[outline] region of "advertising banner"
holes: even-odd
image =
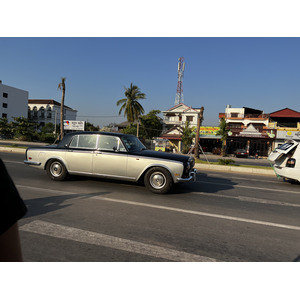
[[[293,130],[281,130],[277,129],[277,138],[280,139],[288,139],[299,140],[300,138],[300,130],[295,130],[297,129]]]
[[[221,128],[218,127],[204,126],[200,126],[200,135],[216,135],[217,131]]]
[[[84,131],[85,129],[85,121],[78,121],[68,120],[64,120],[64,130],[69,130]]]

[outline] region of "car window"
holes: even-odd
[[[123,136],[122,139],[124,143],[129,151],[143,150],[147,149],[146,148],[140,141],[137,137],[133,136]]]
[[[99,140],[98,149],[101,150],[105,150],[114,151],[118,149],[120,150],[118,151],[126,151],[126,150],[121,141],[118,137],[113,136],[109,136],[101,135]]]
[[[97,137],[97,135],[76,135],[78,136],[74,136],[69,146],[71,148],[79,148],[92,149],[96,149]]]

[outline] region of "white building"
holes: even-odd
[[[28,119],[38,122],[43,127],[46,123],[60,124],[60,112],[61,104],[53,99],[28,99]],[[77,111],[65,105],[64,106],[64,120],[76,120],[77,115]]]
[[[29,95],[28,91],[23,90],[5,85],[3,85],[1,79],[0,81],[0,118],[7,118],[9,122],[13,121],[14,116],[15,117],[25,117],[27,116],[27,112],[28,96]]]
[[[167,129],[168,129],[174,126],[184,126],[185,122],[188,121],[190,122],[190,127],[198,126],[197,125],[197,121],[198,113],[200,112],[200,108],[193,108],[181,103],[171,108],[166,111],[162,111],[163,115],[163,122],[165,125]]]
[[[228,122],[230,126],[234,127],[236,123],[236,127],[240,127],[240,125],[244,125],[246,127],[251,124],[255,127],[260,125],[263,126],[268,126],[269,122],[269,117],[266,113],[265,115],[262,110],[259,110],[246,107],[240,108],[232,108],[231,105],[227,105],[225,111],[225,119],[227,124]]]

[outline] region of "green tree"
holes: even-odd
[[[99,126],[95,126],[91,123],[90,122],[86,122],[85,125],[85,130],[88,131],[98,131],[100,130]]]
[[[13,130],[12,125],[13,124],[9,123],[7,118],[0,118],[0,135],[4,136],[6,138],[12,138],[13,134]]]
[[[20,139],[18,140],[32,141],[33,138],[38,136],[37,135],[36,128],[37,124],[31,121],[27,118],[23,117],[15,117],[13,123],[12,121],[13,131],[15,138]]]
[[[184,126],[181,128],[182,134],[181,138],[183,145],[183,153],[188,153],[189,150],[195,136],[195,131],[194,129],[190,127],[190,122],[186,121]]]
[[[158,114],[162,112],[159,110],[151,110],[147,115],[141,116],[140,120],[141,122],[142,137],[145,139],[151,139],[155,137],[157,137],[161,134],[163,127],[161,120],[158,116]]]
[[[125,88],[125,98],[121,99],[117,101],[117,106],[121,105],[120,111],[119,112],[119,116],[124,110],[124,115],[127,119],[130,124],[137,122],[137,137],[139,134],[139,118],[143,113],[144,115],[144,110],[142,106],[139,102],[139,100],[144,99],[146,99],[146,95],[139,90],[138,86],[131,84],[129,88]]]
[[[137,125],[135,124],[131,125],[130,125],[120,131],[123,133],[126,134],[131,134],[135,135],[137,131]],[[140,133],[141,135],[142,137],[143,135],[142,129]]]
[[[63,115],[64,109],[65,91],[65,82],[66,78],[62,76],[61,81],[58,86],[58,89],[62,91],[61,103],[60,116],[60,139],[62,139],[64,135],[64,120]]]
[[[41,132],[39,134],[39,139],[41,142],[52,143],[54,142],[56,138],[54,133],[55,129],[55,125],[53,123],[49,122],[50,123],[47,123],[41,128]]]
[[[221,156],[225,156],[226,154],[226,143],[228,136],[229,128],[228,130],[225,118],[221,118],[219,125],[219,129],[216,134],[221,136],[222,145],[221,152]]]

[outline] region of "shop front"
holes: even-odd
[[[249,126],[248,128],[241,131],[239,130],[230,130],[228,134],[227,145],[226,150],[228,154],[233,154],[235,150],[240,149],[244,149],[252,156],[258,155],[266,157],[270,153],[273,148],[273,144],[275,140],[276,134],[275,135],[276,130],[270,130],[266,129],[261,132],[256,129],[252,126]]]

